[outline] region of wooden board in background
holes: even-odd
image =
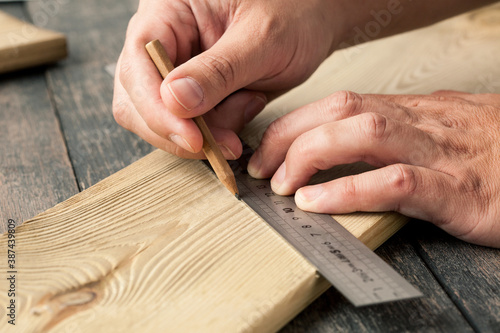
[[[63,34],[40,28],[11,16],[1,11],[0,12],[0,74],[16,70],[54,62],[67,57],[66,39]]]

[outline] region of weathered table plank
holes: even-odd
[[[12,219],[19,223],[45,210],[78,192],[71,164],[68,158],[64,140],[61,133],[58,119],[48,95],[46,83],[43,74],[45,69],[39,68],[16,73],[0,75],[0,214],[0,232],[5,232],[7,219]],[[23,10],[19,4],[1,4],[0,9],[23,19]]]
[[[116,61],[123,44],[126,27],[134,9],[133,2],[109,1],[64,2],[55,7],[47,22],[47,27],[65,33],[69,41],[69,58],[58,67],[52,68],[47,72],[48,82],[59,114],[70,156],[80,188],[85,189],[147,154],[154,149],[141,139],[117,125],[113,118],[111,106],[113,91],[113,78],[103,69],[106,65]],[[44,12],[43,4],[38,1],[27,4],[29,12],[34,19],[38,13]]]
[[[414,228],[405,227],[375,252],[415,285],[424,293],[425,298],[360,308],[355,308],[350,304],[334,289],[330,289],[285,327],[281,332],[368,332],[469,332],[473,331],[458,309],[437,281],[432,277],[432,273],[423,261],[415,259],[415,250],[411,244],[412,235],[409,231]]]
[[[500,332],[500,250],[477,246],[460,241],[424,222],[420,221],[411,226],[412,232],[418,241],[417,249],[425,262],[433,272],[439,282],[472,326],[478,332]]]

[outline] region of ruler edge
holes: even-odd
[[[390,272],[389,277],[397,283],[397,280],[411,288],[414,293],[404,297],[399,297],[393,300],[376,301],[359,303],[355,301],[344,293],[341,289],[321,272],[318,267],[302,250],[295,246],[294,242],[287,238],[292,236],[286,236],[279,231],[273,224],[268,222],[265,218],[254,209],[251,204],[245,201],[246,196],[241,196],[241,200],[257,215],[268,225],[291,247],[305,259],[315,268],[316,272],[326,280],[352,304],[357,307],[361,307],[366,306],[382,304],[390,302],[403,301],[424,296],[422,292],[409,282],[388,263],[384,260],[346,229],[342,224],[337,221],[329,214],[321,214],[301,211],[308,215],[314,214],[330,219],[333,223],[337,225],[340,231],[342,237],[352,244],[353,242],[359,246],[365,251],[362,252],[369,252],[371,257],[375,258],[377,267],[379,268],[383,267],[385,272]],[[239,177],[236,177],[238,185],[240,184]],[[277,195],[277,196],[285,198],[291,198],[289,197],[281,196]],[[263,182],[267,180],[259,180]]]
[[[343,234],[348,237],[347,242],[350,238],[356,243],[361,245],[365,250],[370,252],[375,259],[388,268],[387,271],[390,271],[392,275],[413,289],[414,294],[409,296],[392,300],[388,300],[377,302],[362,303],[362,304],[354,302],[342,292],[319,271],[318,268],[308,257],[283,235],[244,200],[244,196],[239,200],[243,203],[262,220],[294,250],[308,262],[316,271],[316,273],[324,279],[340,293],[350,303],[356,307],[362,307],[383,304],[393,302],[398,302],[425,296],[419,289],[409,282],[388,263],[379,256],[358,238],[355,236],[330,214],[320,214],[311,212],[301,211],[308,215],[310,214],[314,214],[328,217],[341,228]],[[233,170],[234,171],[245,167],[241,165],[240,161],[251,152],[255,151],[240,138],[243,147],[243,151],[239,159],[228,161]],[[215,174],[211,166],[207,160],[202,160],[203,164],[215,175]],[[239,174],[235,173],[235,177],[237,181],[237,185],[240,185]],[[270,182],[269,180],[263,179],[258,180]],[[232,166],[238,164],[236,168]],[[240,174],[247,174],[246,172]],[[285,198],[285,196],[279,196]]]

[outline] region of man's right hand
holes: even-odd
[[[338,43],[336,33],[341,22],[333,17],[336,11],[332,6],[337,2],[328,0],[279,0],[273,1],[263,0],[241,1],[220,0],[204,1],[163,1],[141,0],[137,14],[130,21],[123,50],[119,59],[115,81],[114,116],[119,124],[135,133],[156,147],[186,158],[203,158],[201,133],[190,118],[203,114],[226,158],[237,158],[241,153],[241,145],[236,133],[263,109],[268,100],[304,81],[333,50]],[[144,48],[145,44],[158,38],[177,67],[163,82]]]

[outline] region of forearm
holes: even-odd
[[[346,14],[338,16],[343,18],[339,32],[337,44],[334,48],[343,48],[422,27],[435,23],[458,14],[496,2],[496,0],[475,0],[477,1],[466,0],[352,0],[339,2],[338,10]]]

